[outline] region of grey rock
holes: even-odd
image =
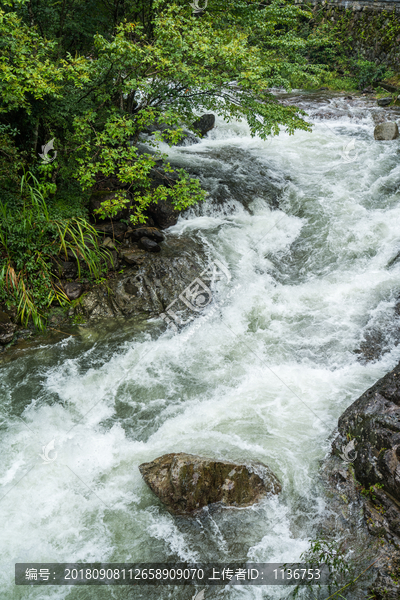
[[[134,241],[139,241],[142,237],[146,237],[158,243],[164,241],[165,237],[158,229],[151,227],[142,227],[134,229],[130,232],[130,239]]]
[[[70,311],[69,316],[83,315],[88,320],[96,321],[106,319],[114,318],[123,315],[114,304],[108,293],[106,288],[103,286],[97,286],[91,289],[87,294],[83,296],[78,306],[74,307],[73,314]]]
[[[144,259],[145,251],[137,248],[128,248],[119,250],[119,255],[127,264],[132,265],[138,265],[142,264]]]
[[[165,229],[176,224],[178,220],[179,215],[179,211],[173,207],[172,203],[168,199],[167,201],[161,200],[156,204],[150,204],[146,211],[146,215],[149,215],[154,221],[160,229]]]
[[[8,314],[0,311],[0,344],[5,345],[9,343],[13,340],[15,332],[17,328],[16,324],[12,322]]]
[[[381,559],[373,571],[375,580],[369,590],[375,593],[377,598],[396,599],[400,597],[400,583],[389,575],[400,570],[400,364],[359,397],[340,417],[335,439],[332,444],[332,454],[325,462],[322,473],[327,491],[328,514],[332,515],[323,527],[323,533],[328,533],[337,539],[341,534],[352,548],[356,544],[365,548],[369,548],[372,560]],[[356,451],[351,453],[351,463],[342,462],[351,441]]]
[[[84,290],[84,286],[82,284],[78,283],[70,282],[72,283],[67,283],[63,285],[64,290],[66,295],[68,296],[69,300],[75,300],[79,298],[82,294]]]
[[[160,252],[161,248],[160,247],[155,241],[150,239],[146,237],[142,237],[139,241],[139,248],[141,248],[149,252],[154,252],[152,253]]]
[[[380,380],[347,409],[339,419],[338,428],[338,436],[333,445],[333,451],[336,455],[340,454],[341,447],[348,438],[357,440],[357,455],[353,464],[357,480],[367,486],[379,483],[384,485],[384,489],[400,503],[400,364],[395,369]]]
[[[165,229],[176,224],[180,213],[180,210],[175,209],[169,197],[165,200],[160,200],[156,203],[153,203],[148,206],[145,213],[148,218],[160,229]],[[160,186],[163,186],[167,188],[172,188],[178,178],[178,173],[165,173],[161,165],[156,169],[152,169],[150,176],[152,189],[156,189]]]
[[[110,279],[108,283],[111,293],[102,285],[96,286],[83,296],[78,306],[74,308],[75,314],[81,314],[88,320],[96,320],[122,316],[131,317],[158,317],[171,304],[204,269],[207,264],[203,252],[203,247],[192,239],[171,237],[163,243],[163,252],[155,254],[136,248],[121,249],[119,253],[120,257],[129,265],[120,276],[114,279]],[[193,317],[193,312],[179,301],[174,307],[179,311],[180,318],[184,321]],[[133,288],[135,293],[130,293]]]
[[[399,132],[398,128],[397,123],[393,122],[386,122],[377,125],[374,130],[374,136],[375,140],[394,140],[399,136]]]
[[[261,463],[238,464],[233,462],[217,460],[184,453],[170,453],[162,456],[149,463],[144,463],[138,467],[142,476],[147,484],[166,506],[171,513],[179,515],[190,515],[209,505],[218,504],[225,506],[244,507],[251,506],[269,493],[278,494],[281,490],[281,485],[278,479],[267,466]]]
[[[193,123],[193,129],[199,131],[203,137],[209,131],[214,128],[215,124],[215,115],[211,113],[203,115]]]
[[[59,277],[63,279],[72,279],[76,278],[78,270],[77,263],[73,261],[64,261],[58,259],[58,260],[54,261],[54,267],[53,272]]]
[[[392,98],[390,97],[385,97],[387,98],[382,98],[377,100],[377,102],[378,106],[385,107],[383,106],[388,106],[391,104],[392,100]]]
[[[102,242],[102,246],[106,248],[111,250],[115,250],[116,248],[115,243],[110,237],[106,237]]]
[[[137,285],[136,285],[130,280],[128,280],[124,285],[124,290],[127,294],[132,295],[136,295],[139,293],[139,289]]]

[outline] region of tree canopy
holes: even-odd
[[[31,290],[30,303],[36,298],[53,299],[51,276],[43,252],[44,237],[31,235],[29,222],[35,229],[41,221],[45,232],[47,257],[65,244],[63,230],[76,237],[78,229],[92,235],[89,224],[84,225],[91,191],[102,185],[118,193],[101,205],[100,216],[111,218],[124,206],[129,205],[131,222],[146,222],[146,207],[167,198],[176,209],[183,209],[206,197],[197,180],[192,178],[182,169],[174,170],[158,149],[158,141],[176,144],[204,111],[212,112],[226,119],[246,119],[252,134],[263,138],[278,133],[281,128],[291,133],[298,129],[310,129],[301,110],[278,102],[270,89],[317,84],[322,68],[306,59],[307,48],[315,44],[315,37],[300,35],[301,24],[311,15],[290,0],[210,0],[200,18],[194,18],[190,0],[60,0],[0,0],[0,204],[3,232],[1,240],[0,300],[7,297],[10,281]],[[41,150],[51,140],[57,155],[56,160],[40,161]],[[144,151],[141,142],[148,131],[156,131]],[[162,182],[154,185],[154,172],[162,173]],[[46,279],[38,288],[37,272]],[[92,272],[100,272],[98,263]]]
[[[268,90],[275,87],[290,88],[293,81],[316,82],[321,68],[307,63],[303,51],[308,41],[296,34],[296,26],[308,13],[288,2],[274,0],[269,4],[252,1],[211,0],[201,18],[193,18],[191,4],[182,0],[170,3],[163,0],[90,0],[86,3],[69,0],[51,4],[45,0],[1,0],[0,5],[0,131],[8,151],[21,156],[4,171],[15,177],[23,160],[39,174],[62,186],[62,182],[71,178],[77,181],[83,190],[90,188],[101,173],[104,177],[115,174],[122,186],[132,192],[138,204],[136,217],[141,217],[145,204],[166,194],[167,190],[151,190],[148,176],[155,163],[155,155],[139,153],[135,145],[141,133],[153,123],[161,121],[168,125],[163,138],[171,143],[178,141],[180,128],[190,126],[201,111],[213,111],[226,119],[243,118],[248,121],[252,134],[264,137],[278,133],[281,126],[291,133],[297,128],[308,129],[300,110],[278,103]],[[172,199],[180,207],[200,199],[199,186],[180,173]],[[42,166],[38,165],[37,154],[41,146],[54,137],[58,155],[56,164]]]

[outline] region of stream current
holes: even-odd
[[[23,350],[1,365],[1,480],[0,599],[192,599],[194,587],[18,587],[13,584],[15,562],[157,562],[296,561],[307,548],[326,507],[318,479],[319,464],[330,448],[329,438],[345,408],[400,360],[398,333],[400,325],[395,307],[400,293],[400,262],[391,262],[400,249],[399,141],[377,142],[373,139],[374,115],[380,113],[363,101],[351,103],[342,97],[293,95],[286,98],[305,103],[314,132],[298,132],[264,141],[250,136],[246,123],[217,121],[217,127],[198,144],[167,149],[172,162],[198,174],[211,197],[200,207],[190,210],[168,232],[168,236],[193,236],[202,242],[210,258],[220,260],[229,270],[231,281],[214,295],[217,308],[196,328],[196,320],[175,335],[159,318],[143,324],[80,327],[78,334],[53,344],[41,343]],[[137,466],[167,452],[185,452],[236,461],[257,460],[267,463],[282,482],[283,493],[244,510],[216,510],[190,520],[170,516],[144,483]],[[277,587],[206,588],[205,598],[252,600],[287,597],[287,591]],[[357,350],[378,334],[382,354],[367,362]],[[41,460],[42,447],[55,439],[50,462]],[[324,119],[324,111],[334,111],[334,117]]]

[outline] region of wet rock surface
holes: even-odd
[[[139,248],[140,248],[149,252],[160,252],[161,250],[160,246],[153,240],[146,237],[141,237],[138,244]]]
[[[400,364],[369,389],[345,411],[339,420],[337,433],[332,445],[332,454],[324,464],[322,475],[327,490],[328,508],[332,511],[331,516],[325,524],[325,530],[337,534],[345,531],[351,542],[370,549],[373,560],[379,559],[373,570],[375,578],[371,588],[378,600],[385,598],[392,600],[400,598],[400,586],[397,575],[400,565]],[[350,444],[354,449],[349,453]]]
[[[127,235],[133,241],[137,241],[144,237],[151,239],[158,243],[164,241],[165,237],[159,230],[153,227],[142,227],[131,230],[128,230]]]
[[[392,99],[391,97],[387,97],[385,98],[381,98],[377,100],[377,102],[378,106],[382,106],[382,107],[391,105]]]
[[[5,345],[9,343],[13,340],[15,332],[17,327],[11,320],[9,315],[5,313],[0,311],[0,345]]]
[[[213,129],[215,125],[215,115],[211,113],[203,115],[193,123],[193,129],[200,131],[202,136],[206,135],[209,131]]]
[[[183,453],[171,453],[160,457],[151,462],[140,465],[139,469],[146,483],[167,507],[171,513],[179,515],[190,515],[207,506],[218,503],[225,506],[240,507],[251,506],[269,493],[278,494],[281,490],[281,485],[279,481],[269,468],[261,463],[241,464],[225,461],[221,461]]]
[[[156,204],[150,204],[145,213],[152,218],[153,222],[161,229],[166,229],[176,224],[178,220],[179,216],[179,211],[174,208],[172,204],[169,200],[161,200]]]
[[[357,582],[345,597],[354,600],[363,600],[373,595],[374,600],[399,600],[400,591],[397,581],[397,575],[400,564],[400,549],[387,539],[382,523],[383,516],[387,509],[387,497],[380,489],[375,489],[368,493],[355,479],[353,468],[336,456],[330,456],[324,463],[321,474],[326,496],[326,511],[319,532],[319,538],[338,542],[348,553],[349,566],[354,573],[354,577],[360,575],[365,569],[369,569]],[[348,575],[344,580],[343,585],[352,580]]]
[[[84,286],[80,283],[76,282],[72,282],[64,284],[64,290],[66,295],[68,296],[69,300],[75,300],[79,298],[82,294],[84,290]]]
[[[107,288],[103,285],[96,286],[83,296],[74,310],[74,315],[81,315],[86,319],[96,319],[123,316],[145,315],[149,317],[160,315],[185,289],[201,272],[207,264],[201,244],[192,239],[181,237],[170,237],[163,244],[162,252],[154,254],[134,247],[119,250],[120,254],[129,266],[117,278],[108,281]]]
[[[333,452],[339,455],[342,447],[350,439],[354,439],[357,443],[356,447],[357,455],[353,463],[356,479],[366,486],[380,484],[384,485],[384,490],[392,496],[396,502],[400,504],[400,364],[394,370],[389,373],[368,390],[342,414],[339,420],[338,427],[338,435],[333,444]]]
[[[399,137],[399,132],[397,124],[394,122],[387,122],[385,123],[378,124],[375,128],[374,132],[374,136],[375,140],[382,140],[386,141],[393,140]]]
[[[138,266],[143,263],[145,256],[145,250],[140,249],[137,247],[130,246],[130,247],[119,249],[119,256],[126,264],[130,265],[134,265]]]

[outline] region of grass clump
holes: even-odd
[[[61,218],[52,211],[46,199],[46,192],[33,174],[29,172],[22,176],[19,196],[12,203],[0,202],[0,301],[9,306],[16,305],[19,321],[26,326],[31,318],[36,328],[44,329],[46,321],[46,311],[54,301],[63,306],[69,303],[68,298],[59,284],[56,265],[58,260],[76,259],[79,277],[86,271],[98,280],[104,271],[105,262],[109,257],[108,250],[98,247],[96,230],[82,217]]]

